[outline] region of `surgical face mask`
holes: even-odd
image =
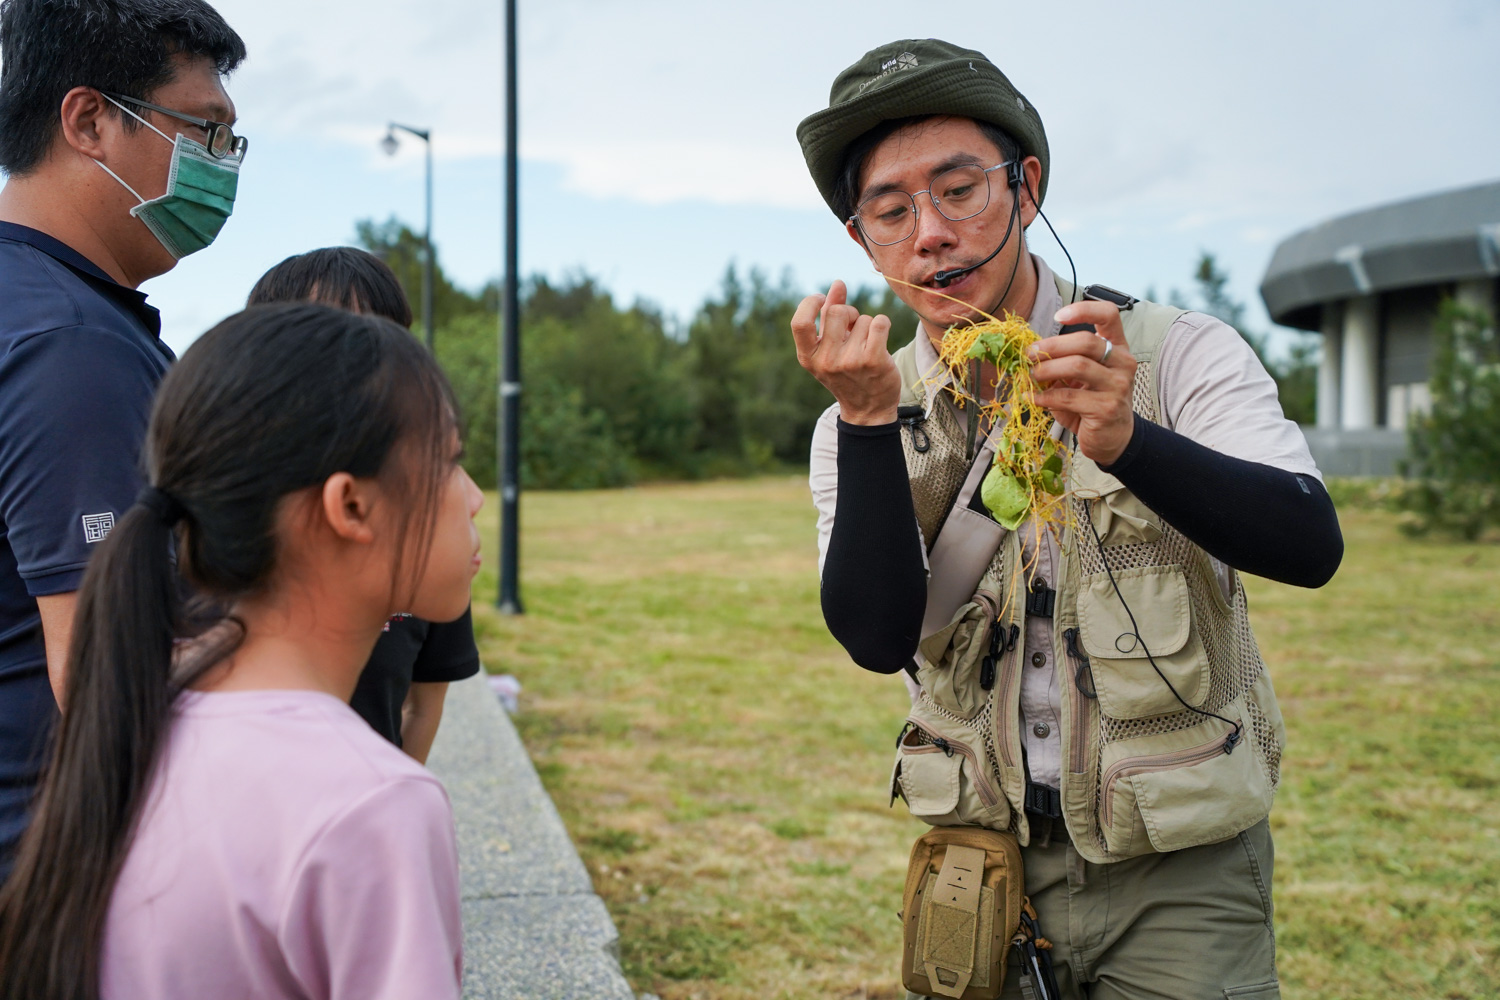
[[[120,103],[105,97],[174,146],[166,193],[155,199],[146,200],[99,160],[93,161],[141,202],[130,210],[131,215],[141,220],[169,253],[178,260],[212,244],[232,212],[243,153],[221,158],[213,156],[205,146],[179,133],[174,140]]]

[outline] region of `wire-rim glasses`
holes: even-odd
[[[121,102],[127,102],[141,108],[149,109],[200,128],[208,135],[204,145],[213,156],[221,159],[233,155],[243,156],[248,147],[248,141],[244,136],[235,136],[229,124],[196,117],[125,95],[100,91],[108,97]]]
[[[916,201],[917,196],[926,194],[937,211],[948,221],[957,222],[972,218],[985,210],[990,202],[989,174],[1011,165],[1012,161],[1008,160],[992,167],[982,168],[973,163],[950,169],[934,177],[928,189],[909,194],[901,191],[889,191],[872,196],[861,203],[849,222],[856,224],[865,237],[876,245],[887,246],[902,242],[915,232],[918,212]]]

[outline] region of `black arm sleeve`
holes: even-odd
[[[1144,503],[1199,547],[1239,571],[1302,587],[1320,587],[1330,580],[1342,560],[1343,542],[1335,508],[1325,489],[1314,478],[1224,455],[1136,415],[1132,437],[1121,457],[1104,471],[1115,476]]]
[[[858,665],[875,672],[893,674],[909,666],[917,649],[926,600],[926,574],[897,422],[876,426],[851,425],[838,421],[838,488],[835,519],[822,574],[821,603],[827,627]]]

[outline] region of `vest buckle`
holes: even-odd
[[[1025,606],[1025,614],[1031,617],[1052,618],[1054,615],[1056,591],[1042,583],[1037,583],[1027,592]]]

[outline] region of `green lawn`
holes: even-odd
[[[780,478],[581,493],[527,493],[523,499],[523,618],[502,618],[491,612],[495,583],[492,548],[476,596],[476,625],[489,669],[517,674],[524,684],[519,729],[621,931],[624,966],[634,985],[669,1000],[900,996],[898,907],[909,843],[925,828],[885,800],[892,746],[906,711],[902,684],[855,668],[826,633],[819,612],[812,507],[801,479]],[[1500,992],[1500,547],[1410,540],[1396,532],[1392,515],[1354,511],[1343,515],[1348,554],[1335,582],[1313,593],[1250,579],[1252,617],[1278,687],[1291,739],[1272,823],[1277,835],[1276,895],[1281,974],[1288,998],[1493,997]],[[494,539],[494,497],[483,512],[485,539]]]

